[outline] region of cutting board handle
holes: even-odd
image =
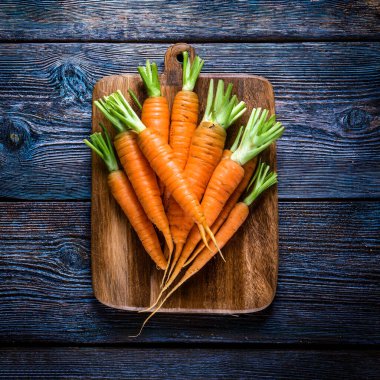
[[[167,78],[168,84],[175,84],[182,83],[182,52],[188,51],[190,56],[191,60],[193,60],[195,56],[195,49],[190,45],[186,43],[176,43],[168,48],[165,54],[164,65],[164,74]]]

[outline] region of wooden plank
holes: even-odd
[[[226,263],[220,260],[198,275],[196,285],[191,287],[184,286],[162,307],[161,312],[228,313],[243,313],[259,311],[268,306],[274,298],[277,282],[278,256],[278,195],[276,185],[262,197],[262,201],[248,219],[245,228],[241,228],[233,246],[226,247],[224,251],[228,257],[233,257],[233,261],[227,259]],[[154,303],[160,293],[163,271],[158,271],[154,263],[148,264],[141,244],[127,231],[131,231],[131,226],[112,196],[108,186],[108,174],[101,159],[94,153],[92,164],[92,226],[91,231],[92,275],[94,292],[97,299],[106,305],[125,310],[144,310]],[[210,78],[232,83],[239,99],[244,98],[249,109],[256,107],[268,108],[272,113],[274,109],[273,90],[269,82],[261,77],[237,75],[227,77],[216,74],[210,76],[203,74],[197,81],[195,90],[199,97],[201,110],[205,110]],[[177,55],[193,49],[189,44],[177,44],[167,50],[165,57],[165,69],[160,79],[169,104],[173,104],[174,96],[182,87],[182,77],[177,73],[181,67],[178,62]],[[107,76],[95,85],[93,96],[95,100],[118,90],[126,94],[129,88],[133,89],[139,99],[145,99],[144,90],[138,85],[142,82],[138,74]],[[92,121],[93,131],[100,131],[99,122],[107,123],[107,118],[95,107]],[[274,143],[264,159],[272,168],[276,168],[276,156]],[[230,134],[236,135],[241,123],[246,124],[250,116],[246,113],[238,124],[229,127]],[[115,129],[109,126],[110,134]]]
[[[376,202],[280,202],[280,256],[278,290],[274,302],[265,312],[237,316],[162,314],[155,316],[138,339],[128,337],[137,332],[145,315],[108,308],[95,301],[91,287],[90,268],[90,202],[2,202],[0,206],[0,329],[0,343],[16,342],[60,342],[65,343],[152,342],[237,343],[271,343],[380,344],[379,308],[380,294],[379,268],[380,204]]]
[[[155,1],[151,0],[122,2],[114,0],[100,3],[94,0],[80,1],[69,0],[62,3],[46,0],[44,2],[3,0],[1,9],[0,38],[4,40],[32,40],[36,39],[57,40],[64,40],[149,41],[207,40],[213,41],[273,40],[359,38],[378,38],[380,31],[378,20],[379,4],[375,1],[355,0],[331,2],[327,0],[312,2],[306,0],[281,2],[270,0],[251,1],[243,0],[234,5],[229,1],[205,2],[201,0],[171,1]]]
[[[1,364],[0,373],[1,378],[52,378],[56,379],[67,378],[121,378],[126,379],[147,378],[151,379],[168,378],[194,379],[205,378],[252,378],[261,379],[265,378],[288,379],[322,379],[341,378],[343,373],[345,379],[377,379],[380,368],[378,350],[369,351],[347,350],[338,351],[330,350],[314,350],[302,351],[298,350],[264,349],[233,349],[229,348],[217,349],[155,348],[88,348],[69,347],[65,348],[6,348],[0,349]]]
[[[203,70],[208,73],[223,72],[258,74],[267,77],[274,86],[276,98],[276,111],[288,130],[278,144],[279,199],[307,198],[378,197],[380,193],[380,167],[376,153],[379,149],[380,59],[380,43],[308,43],[304,44],[218,44],[195,45],[196,50],[207,60]],[[118,44],[4,44],[0,47],[0,104],[3,110],[0,132],[0,197],[24,199],[90,199],[90,152],[81,141],[90,133],[91,117],[91,92],[95,81],[106,75],[135,71],[135,67],[147,58],[154,58],[162,69],[163,55],[168,45]]]

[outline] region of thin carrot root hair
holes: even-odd
[[[137,335],[131,337],[138,337],[149,320],[161,309],[164,304],[173,293],[196,272],[195,272],[186,276],[186,273],[184,276],[174,287],[165,297],[162,301],[159,306],[156,307],[144,321]],[[158,298],[155,303],[156,304],[152,305],[149,309],[146,309],[147,312],[157,305],[159,298]],[[163,290],[161,293],[163,293],[164,289]]]
[[[148,308],[138,311],[138,313],[148,312],[154,308],[158,303],[162,297],[165,291],[167,290],[168,286],[165,285],[161,290],[159,294],[153,304],[148,307]]]
[[[169,232],[170,235],[166,234],[164,234],[165,242],[166,242],[166,246],[169,251],[169,257],[170,257],[174,249],[174,244],[172,238],[171,239],[170,229]]]
[[[193,262],[193,261],[204,248],[205,247],[201,244],[190,256],[184,264],[182,268],[184,268],[186,267]]]
[[[139,331],[136,335],[128,336],[131,338],[136,338],[140,336],[144,328],[147,323],[159,310],[162,306],[164,302],[165,302],[167,298],[165,298],[163,302],[152,312],[150,314],[144,321]],[[149,310],[148,308],[147,310]]]
[[[161,290],[155,302],[146,309],[139,311],[139,313],[146,312],[150,311],[151,310],[156,307],[156,306],[162,297],[164,293],[168,288],[171,284],[166,284]],[[174,292],[176,290],[186,281],[188,277],[184,279],[181,279],[177,285],[167,294],[162,302],[153,312],[153,314],[155,314],[162,306],[166,301]],[[147,319],[146,319],[142,327],[144,327],[145,323],[154,315],[152,315]]]
[[[161,282],[160,287],[162,288],[165,283],[166,278],[170,275],[169,268],[170,268],[173,256],[173,249],[171,250],[169,250],[169,256],[167,261],[167,265],[164,272]]]
[[[201,236],[202,240],[207,248],[210,249],[209,245],[208,244],[208,240],[205,233],[206,227],[208,228],[207,224],[204,225],[197,223],[198,228]],[[210,237],[211,239],[211,236]]]
[[[226,262],[226,261],[220,249],[216,239],[213,233],[207,224],[204,227],[208,235],[211,239],[213,243],[217,249],[223,261]],[[209,246],[207,240],[207,238],[203,239],[203,236],[202,239],[206,246],[211,252],[212,250]]]
[[[172,264],[171,262],[170,268],[168,272],[167,279],[166,277],[166,282],[169,280],[172,273],[174,269],[175,268],[179,258],[184,246],[184,244],[177,244],[176,247],[176,249],[174,253],[174,260]]]
[[[165,291],[167,290],[168,286],[169,285],[165,285],[161,290],[154,303],[147,308],[139,311],[139,313],[148,312],[154,308],[158,303],[162,297]]]

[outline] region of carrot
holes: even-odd
[[[260,163],[257,170],[248,187],[250,189],[248,194],[243,201],[236,204],[231,211],[228,217],[221,227],[216,235],[217,240],[220,246],[219,248],[223,248],[248,217],[249,212],[249,208],[259,197],[267,189],[277,183],[277,173],[271,172],[269,166],[264,163]],[[200,270],[218,251],[215,246],[211,246],[212,250],[210,251],[206,246],[185,273],[189,272],[194,274]]]
[[[145,68],[140,66],[137,69],[143,81],[148,93],[148,98],[143,102],[141,116],[141,120],[146,127],[151,129],[158,133],[167,143],[169,138],[170,117],[169,106],[166,97],[162,96],[158,72],[156,63],[149,64],[151,63],[147,59]],[[164,194],[164,185],[159,181],[160,194]]]
[[[236,189],[230,197],[224,206],[222,210],[218,216],[216,220],[212,225],[211,229],[214,234],[216,233],[224,222],[244,191],[245,191],[252,176],[256,168],[257,164],[257,156],[243,165],[244,171],[244,176],[242,180]],[[197,248],[192,254],[192,255],[184,265],[185,266],[189,264],[192,260],[205,246],[202,241]]]
[[[248,217],[249,213],[249,206],[254,203],[263,192],[277,182],[277,174],[273,172],[269,172],[269,166],[263,163],[258,166],[258,168],[255,175],[250,184],[251,189],[249,194],[245,197],[243,201],[236,204],[227,219],[218,232],[215,237],[220,245],[220,248],[224,247]],[[140,330],[139,335],[148,321],[163,305],[172,294],[189,279],[201,270],[215,255],[218,251],[214,245],[211,245],[211,250],[207,248],[203,249],[191,265],[186,271],[180,280],[170,291],[144,322]],[[158,301],[147,310],[149,310],[156,306]]]
[[[211,217],[205,207],[205,213],[208,223],[211,224],[216,232],[227,217],[241,195],[246,188],[255,169],[257,161],[257,155],[282,135],[284,129],[280,123],[276,121],[275,115],[268,117],[270,111],[259,108],[253,110],[244,132],[242,136],[237,138],[234,145],[231,149],[233,152],[229,160],[239,163],[244,170],[244,175],[239,185],[235,190],[233,195],[226,199],[223,205],[220,203],[219,205],[224,207],[215,207],[211,208],[212,212]],[[200,240],[196,231],[192,231],[181,256],[188,258]],[[194,252],[192,256],[185,265],[194,259],[201,248]],[[232,175],[225,172],[226,178]]]
[[[119,169],[112,145],[108,133],[102,125],[106,138],[103,137],[101,133],[97,132],[90,136],[90,141],[85,139],[84,142],[96,153],[102,158],[107,167],[109,172],[108,179],[108,184],[112,194],[122,209],[141,241],[144,248],[159,268],[165,269],[168,264],[162,252],[158,238],[153,226],[147,217],[127,177],[122,170]]]
[[[201,123],[196,129],[193,136],[190,148],[188,160],[185,167],[184,173],[197,199],[201,199],[212,174],[215,168],[221,159],[225,142],[227,128],[237,120],[246,111],[245,102],[238,103],[236,95],[231,96],[232,90],[232,84],[228,85],[226,91],[224,91],[224,82],[219,80],[214,99],[214,83],[211,78],[209,88],[205,113]],[[169,258],[170,267],[169,275],[177,261],[184,244],[187,236],[193,225],[193,221],[180,206],[171,200],[168,207],[168,218],[174,242],[176,246],[174,253],[173,261]]]
[[[193,90],[200,72],[205,62],[197,55],[191,65],[189,61],[188,51],[184,51],[183,54],[183,86],[181,91],[177,92],[172,106],[170,132],[169,139],[169,145],[173,148],[174,159],[180,168],[183,170],[186,164],[193,134],[197,126],[199,109],[199,102],[197,94]]]
[[[169,145],[155,132],[145,126],[133,110],[120,91],[117,92],[94,103],[111,122],[116,128],[122,131],[127,128],[133,131],[137,134],[137,140],[141,150],[158,176],[171,193],[173,197],[192,218],[199,228],[203,240],[207,247],[206,233],[210,236],[213,242],[217,245],[213,235],[206,221],[201,205],[193,193],[183,173],[173,160],[173,152]]]
[[[137,69],[143,81],[148,93],[148,98],[143,103],[142,107],[141,120],[144,125],[158,133],[166,142],[168,142],[169,135],[170,115],[168,103],[166,97],[162,96],[157,67],[156,63],[149,64],[151,63],[147,59],[145,67],[139,66]]]
[[[231,196],[226,203],[221,212],[216,220],[213,224],[212,227],[218,230],[225,220],[240,197],[247,187],[250,180],[256,168],[257,162],[257,157],[254,158],[243,165],[244,171],[244,176],[242,180],[239,185]]]
[[[227,201],[241,182],[244,177],[244,166],[277,139],[282,135],[284,129],[280,123],[276,121],[275,117],[268,118],[269,111],[259,109],[253,109],[246,127],[242,135],[238,134],[235,143],[231,148],[233,152],[231,156],[220,161],[213,174],[209,182],[201,204],[203,208],[207,224],[212,226],[218,217]],[[167,282],[169,286],[174,280],[200,240],[200,237],[197,230],[192,229],[171,277]]]
[[[174,249],[168,220],[162,202],[160,191],[155,174],[149,163],[139,148],[136,133],[127,129],[117,120],[113,120],[113,124],[118,132],[114,140],[114,144],[121,163],[135,191],[146,214],[151,221],[163,234],[170,251]],[[104,102],[95,102],[99,106],[105,109],[109,106]]]

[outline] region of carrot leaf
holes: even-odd
[[[128,92],[131,97],[139,109],[142,110],[142,106],[135,93],[132,89],[128,89]]]
[[[246,110],[246,104],[242,101],[238,102],[236,95],[231,96],[233,85],[230,83],[224,91],[224,80],[219,80],[214,98],[213,81],[211,79],[208,93],[206,109],[203,119],[203,121],[207,121],[214,122],[226,129],[236,121]]]
[[[146,61],[146,67],[142,66],[136,67],[143,81],[147,91],[149,97],[157,97],[161,96],[161,91],[159,78],[157,66],[155,62],[151,64],[149,60]]]
[[[85,139],[82,141],[101,157],[110,172],[119,170],[117,161],[111,141],[108,133],[103,124],[100,124],[104,132],[105,138],[101,132],[96,132],[90,135],[89,140]]]
[[[124,126],[123,123],[114,116],[111,113],[111,109],[105,100],[101,99],[97,99],[94,103],[96,106],[103,114],[112,124],[115,129],[120,133],[126,130]]]
[[[277,173],[273,172],[270,172],[270,168],[269,165],[260,162],[257,169],[255,174],[248,185],[249,193],[244,199],[243,201],[248,207],[266,190],[270,187],[277,183]]]
[[[240,143],[242,135],[244,130],[244,126],[241,126],[238,131],[238,133],[235,139],[233,144],[230,149],[231,152],[235,152]]]
[[[193,91],[198,77],[202,68],[204,64],[204,60],[203,60],[198,56],[196,56],[192,63],[190,63],[188,51],[183,51],[183,85],[182,89],[186,91]]]
[[[131,129],[137,133],[139,133],[146,129],[145,125],[143,124],[138,116],[125,98],[120,90],[119,90],[108,96],[105,96],[101,99],[95,102],[95,103],[103,113],[112,123],[116,128],[118,132],[122,132],[126,130]]]
[[[240,141],[239,145],[230,158],[242,165],[243,165],[263,151],[283,134],[284,128],[280,122],[276,122],[275,114],[268,118],[269,110],[258,108],[257,109],[253,109]]]

